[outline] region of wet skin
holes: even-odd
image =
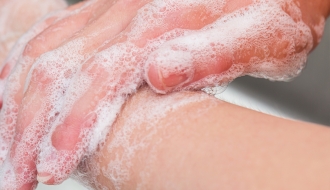
[[[101,103],[116,104],[115,112],[118,113],[127,96],[135,92],[138,87],[146,80],[157,92],[163,92],[171,91],[186,79],[176,73],[168,74],[165,79],[158,63],[152,61],[157,57],[159,45],[149,46],[148,42],[176,28],[187,29],[197,31],[195,35],[203,35],[203,27],[213,23],[218,19],[239,9],[248,6],[251,2],[229,1],[222,7],[223,11],[212,15],[205,2],[192,7],[181,5],[178,10],[165,12],[159,20],[160,24],[151,22],[154,18],[140,22],[139,17],[143,16],[142,7],[146,5],[152,8],[150,1],[145,0],[137,1],[107,1],[97,0],[84,2],[67,9],[67,13],[59,19],[45,20],[49,25],[27,44],[16,64],[24,66],[23,70],[14,70],[7,83],[1,115],[2,120],[1,127],[3,140],[10,148],[7,160],[13,167],[9,169],[13,174],[13,178],[20,179],[32,178],[28,182],[18,183],[16,189],[31,189],[35,184],[38,173],[39,181],[50,184],[59,183],[68,177],[76,167],[83,156],[94,150],[88,150],[88,144],[78,145],[86,139],[81,136],[82,131],[93,128],[98,119],[98,114],[95,114]],[[234,50],[229,58],[222,52],[216,53],[216,61],[206,67],[206,63],[192,64],[194,75],[189,81],[180,86],[185,87],[212,74],[219,74],[225,72],[236,62],[247,63],[253,57],[265,57],[263,50],[258,52],[254,46],[241,49]],[[303,21],[307,22],[310,27],[328,13],[322,9],[314,12],[320,13],[309,16],[303,10]],[[73,98],[73,103],[66,103],[63,97],[74,97],[76,87],[83,84],[86,76],[92,78],[80,97]],[[294,42],[296,47],[292,54],[308,51],[315,44],[310,44],[306,41],[297,38]],[[37,147],[40,143],[56,148],[46,154],[41,151],[38,164],[36,165],[38,154]],[[165,43],[170,40],[175,44],[175,40],[183,35],[174,33],[160,43]],[[134,54],[116,54],[115,48],[123,48],[127,50],[134,50]],[[114,59],[104,64],[99,64],[105,55],[114,55]],[[69,152],[66,164],[59,161],[64,152]],[[60,125],[53,123],[54,118],[48,119],[51,114],[55,117],[62,118]],[[60,171],[54,175],[43,166],[56,165],[51,169]],[[288,46],[285,42],[276,44],[276,49],[284,49]],[[54,101],[51,96],[63,91],[64,95]],[[246,39],[252,41],[262,38],[263,32],[259,33],[252,39]],[[272,58],[280,60],[284,54],[272,54]],[[47,74],[47,68],[60,74],[55,76]],[[82,46],[77,51],[74,47],[75,42],[81,42]],[[19,173],[22,167],[28,168],[30,173]],[[61,69],[51,69],[54,65],[47,65],[55,62]],[[70,85],[58,83],[64,79],[70,81]],[[60,58],[50,61],[49,57],[56,54]],[[3,180],[2,184],[5,190],[6,180],[10,182],[10,177]],[[156,52],[149,58],[145,51]],[[157,16],[157,8],[148,10]],[[63,102],[63,109],[56,106],[58,102]],[[39,120],[45,121],[40,125],[33,124]],[[315,43],[316,34],[312,30]],[[12,81],[17,81],[18,85],[13,85]],[[245,72],[249,71],[249,67],[245,67]],[[49,88],[58,89],[50,92]],[[71,112],[66,113],[68,106]],[[128,61],[121,60],[124,56]],[[269,40],[277,41],[275,37]],[[193,88],[205,87],[200,85]],[[62,61],[71,58],[68,62]],[[137,29],[140,33],[134,33]],[[147,68],[145,62],[149,63]],[[111,122],[105,125],[110,126]],[[146,27],[147,22],[150,26]]]

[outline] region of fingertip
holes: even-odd
[[[63,123],[63,124],[56,127],[55,131],[51,135],[50,142],[45,142],[45,147],[41,151],[39,155],[39,161],[37,165],[37,170],[38,172],[37,177],[38,181],[48,185],[60,184],[69,177],[71,173],[75,170],[81,159],[86,152],[88,148],[88,144],[86,139],[89,135],[84,135],[85,130],[90,130],[94,125],[96,121],[97,117],[96,113],[92,112],[85,117],[83,119],[75,116],[75,114],[70,115]]]
[[[42,152],[42,156],[39,155],[39,162],[37,165],[37,178],[36,176],[38,182],[48,185],[54,185],[62,183],[64,180],[68,179],[70,175],[75,169],[78,164],[80,159],[79,155],[76,155],[76,152],[72,151],[57,151],[53,149],[49,151],[51,152],[43,153]]]
[[[38,173],[37,177],[37,181],[44,184],[49,185],[53,185],[55,182],[53,175],[49,174],[51,173],[44,172],[40,172],[42,173]]]
[[[56,150],[73,150],[78,140],[79,133],[80,132],[74,129],[70,129],[72,128],[71,126],[62,124],[62,125],[57,126],[57,127],[51,136],[51,139],[52,147],[53,145]]]
[[[165,94],[165,89],[164,85],[161,80],[160,78],[160,74],[157,66],[153,64],[150,64],[148,69],[147,70],[147,75],[146,80],[150,87],[154,89],[157,93]]]
[[[58,126],[53,133],[51,137],[52,144],[55,148],[57,150],[66,150],[70,151],[75,149],[78,143],[82,141],[81,133],[85,130],[88,130],[93,127],[95,123],[97,118],[97,114],[93,112],[92,112],[83,118],[75,117],[75,114],[70,115],[63,124]]]
[[[148,76],[148,80],[147,80],[150,86],[158,93],[164,94],[176,88],[177,87],[182,85],[186,83],[189,78],[189,76],[187,74],[183,73],[176,73],[174,72],[170,74],[166,77],[163,75],[161,70],[156,65],[152,64],[149,67],[147,75]]]

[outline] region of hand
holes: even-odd
[[[33,0],[23,1],[25,2],[14,0],[15,1],[1,0],[0,3],[0,16],[2,25],[0,31],[1,38],[0,41],[0,64],[1,68],[0,79],[0,109],[2,106],[2,95],[4,90],[4,86],[7,78],[11,70],[14,66],[19,56],[22,52],[27,42],[29,41],[48,26],[52,21],[52,19],[56,19],[55,14],[59,16],[60,14],[58,11],[65,7],[66,3],[62,0],[50,1],[43,1],[41,2]],[[37,21],[43,16],[48,13],[54,11],[53,14],[47,16],[40,21],[36,24],[34,24]],[[29,31],[29,32],[20,38],[33,24],[35,25]],[[12,50],[10,53],[11,48]]]
[[[307,58],[307,54],[318,44],[321,38],[324,25],[324,21],[330,11],[330,3],[327,1],[317,1],[313,3],[306,1],[286,1],[277,0],[273,1],[259,1],[237,11],[229,13],[239,8],[242,1],[228,1],[224,9],[224,16],[201,30],[194,31],[182,37],[177,38],[163,44],[149,56],[146,66],[146,79],[151,87],[158,92],[163,93],[176,90],[185,89],[198,89],[206,87],[218,86],[225,86],[234,79],[240,76],[247,75],[274,80],[288,80],[298,75],[304,66]],[[217,93],[211,89],[206,89],[211,93]],[[296,5],[300,3],[300,7]]]
[[[36,176],[35,163],[39,143],[40,147],[38,166],[39,180],[46,183],[58,183],[65,179],[73,170],[83,156],[95,150],[97,144],[111,125],[127,96],[135,91],[145,78],[159,93],[184,88],[201,88],[214,83],[226,83],[238,76],[248,74],[276,78],[291,76],[293,68],[283,67],[290,60],[296,61],[294,66],[301,66],[300,60],[306,58],[307,54],[313,46],[311,32],[299,16],[293,20],[291,15],[286,13],[279,3],[261,1],[257,3],[247,2],[241,4],[234,1],[223,2],[215,1],[217,6],[213,6],[214,1],[199,1],[192,6],[176,2],[177,9],[171,9],[171,1],[164,1],[162,5],[152,2],[144,6],[148,1],[138,1],[130,3],[123,1],[118,1],[108,7],[94,1],[98,9],[115,11],[117,15],[105,10],[104,15],[112,13],[110,17],[96,16],[81,25],[66,25],[64,20],[65,29],[58,38],[45,43],[46,48],[39,50],[40,39],[47,36],[47,32],[43,32],[29,43],[24,52],[25,57],[33,57],[29,60],[19,61],[20,65],[27,65],[23,72],[16,70],[9,81],[2,112],[3,117],[14,122],[2,125],[7,130],[16,126],[16,136],[7,165],[11,175],[5,179],[27,179],[27,175],[31,181],[16,183],[17,187],[24,185],[28,189],[33,184]],[[186,39],[196,43],[198,39],[209,40],[199,46],[187,47]],[[175,64],[162,68],[166,63],[161,61],[163,56],[168,56],[162,52],[167,51],[171,56],[165,58]],[[10,117],[10,103],[6,102],[13,102],[19,112]],[[263,63],[270,60],[281,65],[274,69],[274,64],[267,68]],[[207,81],[202,78],[211,74],[221,74],[215,79]],[[31,171],[24,175],[18,173],[23,166]],[[243,26],[237,26],[237,21],[246,20],[251,21]],[[71,21],[79,20],[84,11],[77,11],[77,17]],[[121,23],[114,27],[105,27],[105,23]],[[9,88],[13,81],[21,81],[19,85]],[[215,53],[205,57],[204,49]],[[47,29],[49,37],[54,34],[53,30]],[[296,6],[291,4],[286,7],[289,11]],[[258,49],[262,44],[268,51]],[[192,59],[180,60],[183,55]],[[93,10],[89,4],[84,10]],[[278,23],[277,18],[283,19],[283,23]],[[188,72],[189,77],[179,76]],[[31,142],[29,136],[37,137]],[[301,32],[302,36],[296,36],[297,31]],[[255,58],[253,64],[250,63],[251,57]],[[269,29],[276,29],[275,35]],[[20,85],[18,92],[13,89]],[[60,25],[55,22],[54,29]],[[216,48],[211,48],[213,41]],[[254,31],[257,26],[261,30]],[[262,36],[263,32],[270,36]],[[211,39],[211,34],[217,37]],[[75,29],[69,32],[70,27]],[[82,48],[77,50],[77,45]],[[242,9],[248,6],[248,10]],[[201,79],[201,82],[193,83]],[[222,51],[218,52],[220,46]],[[271,13],[277,16],[272,17]],[[277,39],[282,36],[282,40]]]
[[[48,1],[27,0],[28,1],[10,0],[0,0],[0,21],[1,25],[0,30],[0,64],[2,67],[3,62],[10,50],[21,35],[27,31],[33,24],[43,16],[50,12],[64,8],[66,4],[64,0]]]
[[[34,60],[42,54],[60,45],[64,40],[68,38],[80,28],[88,21],[88,11],[79,15],[80,16],[77,20],[77,10],[83,9],[84,3],[80,3],[65,10],[48,16],[33,27],[19,40],[14,49],[9,56],[1,73],[2,82],[2,86],[1,90],[3,90],[5,84],[7,85],[5,93],[5,104],[2,109],[0,133],[1,154],[0,155],[0,165],[1,165],[14,139],[15,132],[19,133],[19,128],[16,128],[18,111],[23,95],[22,93],[26,77]],[[7,178],[0,183],[1,189],[17,189],[22,182],[24,176],[18,176],[14,180],[10,175],[4,174],[1,178]],[[7,79],[8,75],[16,63],[16,68],[9,79]],[[31,158],[27,158],[24,163],[17,163],[17,165],[28,164]],[[48,44],[45,41],[45,37],[49,37],[51,35],[51,39]],[[64,25],[67,26],[67,31],[61,31],[61,29]],[[16,155],[12,152],[12,156],[17,158],[21,155]],[[3,166],[2,172],[9,172]],[[52,35],[55,30],[58,35]],[[20,138],[18,133],[15,138]],[[66,25],[68,21],[72,25]],[[9,181],[13,179],[16,183]],[[30,168],[23,167],[25,170]],[[32,168],[31,173],[35,172]],[[18,151],[23,152],[19,148]],[[36,155],[36,152],[31,153]],[[12,145],[15,146],[16,142]]]
[[[94,51],[109,38],[113,38],[114,35],[123,30],[131,19],[136,13],[131,11],[138,10],[137,6],[142,6],[143,4],[137,3],[132,5],[127,8],[125,3],[120,2],[112,6],[113,2],[106,0],[100,0],[98,1],[89,1],[70,7],[66,10],[67,14],[56,15],[57,19],[51,19],[51,24],[46,20],[48,27],[29,42],[20,56],[15,69],[11,74],[6,85],[3,108],[1,113],[2,121],[1,126],[2,158],[4,158],[10,147],[10,152],[7,157],[6,161],[2,168],[2,176],[1,189],[30,189],[34,187],[36,183],[36,160],[39,144],[41,139],[48,130],[58,113],[47,118],[47,114],[54,114],[54,107],[47,107],[49,104],[54,105],[64,97],[55,97],[54,101],[51,99],[67,90],[67,84],[59,83],[62,79],[68,79],[73,76],[75,71],[79,68],[85,59],[94,54]],[[58,175],[62,175],[62,179],[54,178],[58,182],[68,175],[62,167]],[[43,67],[47,67],[46,72],[53,71],[57,74],[62,75],[57,77],[43,72]],[[56,55],[55,60],[50,60],[50,54]],[[66,163],[67,166],[74,168],[74,163]],[[53,92],[49,92],[49,88],[56,86]],[[105,29],[103,24],[109,22]],[[26,106],[28,106],[29,111],[25,112]],[[34,97],[39,97],[38,102]],[[40,86],[41,82],[45,85]],[[46,102],[50,100],[55,102]],[[80,158],[74,158],[76,161]],[[41,122],[39,126],[37,122]]]

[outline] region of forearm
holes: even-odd
[[[106,143],[101,152],[89,160],[87,168],[94,168],[98,162],[98,170],[102,169],[97,177],[97,183],[108,187],[119,186],[123,189],[135,189],[139,187],[143,189],[270,189],[330,189],[330,130],[325,127],[277,118],[232,105],[198,93],[181,92],[180,94],[172,94],[163,101],[149,92],[143,91],[136,95],[128,102],[109,135]],[[160,113],[154,114],[156,110],[152,102],[157,100],[165,114]],[[141,114],[155,116],[143,120]],[[141,113],[141,105],[146,105],[146,111]],[[95,174],[94,170],[87,179],[91,180]],[[164,103],[168,104],[167,108],[162,105]],[[196,101],[188,103],[191,99]],[[165,110],[171,106],[170,111]]]

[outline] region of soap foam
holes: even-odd
[[[2,70],[7,69],[6,73],[2,74],[1,73],[0,86],[0,95],[4,95],[3,94],[8,77],[10,72],[14,69],[15,65],[19,62],[19,58],[22,54],[28,42],[34,38],[43,31],[50,25],[57,21],[58,20],[66,16],[67,16],[68,12],[63,10],[64,11],[58,11],[50,14],[44,17],[42,20],[38,22],[30,29],[23,35],[19,38],[10,52],[2,65],[0,70]]]
[[[157,64],[165,78],[174,73],[188,76],[186,83],[192,80],[194,76],[194,67],[198,64],[207,66],[207,64],[217,64],[216,55],[231,57],[233,65],[229,70],[220,74],[206,77],[186,87],[184,82],[173,90],[188,89],[199,89],[204,87],[217,85],[224,86],[239,76],[248,75],[261,78],[266,78],[272,80],[287,81],[298,75],[304,67],[307,59],[307,55],[313,47],[311,30],[302,20],[301,12],[294,4],[283,1],[277,2],[264,0],[262,1],[257,1],[246,7],[224,16],[199,31],[187,31],[184,36],[167,42],[150,55],[149,59],[146,64],[146,71],[150,64]],[[250,57],[248,62],[244,62],[244,54],[241,54],[249,51],[256,52],[257,55]],[[285,6],[290,14],[283,10]]]
[[[5,157],[12,143],[15,130],[20,101],[18,103],[16,97],[22,87],[21,81],[22,73],[29,73],[24,84],[24,94],[28,89],[28,85],[32,79],[37,83],[43,80],[53,80],[55,85],[61,86],[63,91],[69,87],[67,86],[63,86],[69,84],[68,80],[63,83],[55,83],[64,78],[66,78],[68,71],[72,70],[74,75],[75,68],[80,66],[76,63],[81,63],[88,55],[81,56],[79,48],[84,48],[83,40],[72,41],[63,46],[59,49],[49,53],[44,54],[40,57],[36,59],[22,55],[22,50],[28,48],[23,44],[39,32],[33,31],[37,28],[32,28],[32,30],[26,35],[22,37],[19,46],[23,48],[12,54],[13,56],[8,59],[15,59],[16,55],[19,55],[17,63],[14,70],[7,80],[4,96],[4,105],[2,109],[0,117],[6,119],[1,119],[0,123],[1,137],[1,161]],[[31,139],[31,137],[38,139],[44,135],[44,129],[57,114],[56,110],[60,107],[48,107],[54,103],[47,102],[47,99],[40,111],[41,112],[35,113],[35,119],[24,132],[22,139]],[[36,172],[34,169],[24,174],[15,177],[15,181],[18,183],[12,184],[12,189],[26,183],[23,179],[29,178],[34,182]],[[28,142],[22,141],[19,145],[19,149],[25,150],[28,149],[37,150],[37,147],[24,147],[25,145],[38,144],[38,141]],[[19,165],[23,156],[16,152],[15,158],[6,158],[10,160],[12,165]],[[64,11],[59,14],[56,14],[57,18],[54,22],[70,15],[80,13],[76,11],[69,12]],[[49,94],[50,101],[59,97],[59,93],[55,93],[62,89],[58,88],[56,92],[51,89],[47,89]],[[22,110],[29,110],[29,104],[25,107],[19,108]],[[50,112],[50,116],[43,117],[42,114]],[[31,156],[36,155],[36,151],[31,151]],[[44,78],[37,78],[43,73]],[[37,27],[45,26],[43,22]],[[30,111],[21,111],[21,113],[27,113]],[[41,135],[37,133],[43,132]],[[29,170],[29,168],[24,169]]]
[[[28,0],[23,2],[19,0],[13,0],[11,1],[4,1],[0,8],[0,53],[1,51],[0,59],[0,63],[2,63],[5,57],[9,51],[13,46],[16,40],[32,26],[34,22],[35,22],[43,16],[50,12],[64,8],[66,4],[64,0],[60,0],[44,1],[41,2],[37,0]]]
[[[128,95],[134,93],[143,82],[142,71],[143,73],[142,65],[145,61],[148,55],[156,46],[160,44],[160,40],[148,43],[145,47],[140,48],[133,43],[129,41],[125,43],[118,43],[98,53],[91,61],[87,61],[83,66],[79,68],[70,85],[63,88],[58,85],[64,82],[59,79],[64,76],[57,77],[59,84],[51,87],[53,88],[46,90],[51,93],[47,96],[51,97],[58,93],[61,97],[51,98],[50,104],[58,108],[57,110],[59,114],[49,130],[47,135],[44,139],[41,147],[50,147],[48,148],[42,148],[39,159],[39,164],[37,165],[38,171],[51,173],[54,177],[55,183],[62,181],[68,174],[59,172],[55,168],[62,167],[61,170],[66,171],[71,169],[75,162],[80,160],[79,156],[84,154],[89,154],[95,150],[98,143],[104,139],[107,132],[114,121]],[[92,129],[85,130],[79,135],[83,137],[83,142],[79,143],[73,151],[57,151],[58,155],[62,155],[65,159],[61,159],[60,156],[52,161],[48,161],[49,156],[54,154],[56,150],[51,143],[51,137],[57,126],[61,124],[71,113],[74,103],[78,101],[83,95],[95,85],[91,82],[102,73],[94,73],[93,68],[99,67],[102,72],[106,72],[108,77],[101,83],[97,84],[100,89],[109,89],[108,94],[104,97],[95,97],[96,101],[90,103],[96,108],[93,112],[97,114],[97,119]],[[58,72],[63,73],[67,69],[59,68],[53,68],[55,67],[47,64],[40,73],[45,73],[45,76],[56,76]],[[177,32],[172,32],[162,37],[162,42],[166,39],[176,37]],[[33,69],[41,69],[39,65],[34,64]],[[59,57],[64,52],[59,52],[55,57]],[[62,62],[58,61],[57,66],[61,67]],[[49,54],[45,54],[44,57],[50,56]],[[98,90],[95,86],[93,90]],[[54,50],[50,53],[54,54]],[[88,65],[85,69],[84,65]],[[92,113],[85,113],[86,115]],[[54,104],[61,105],[56,106]]]
[[[93,154],[100,143],[104,143],[105,138],[128,96],[134,93],[144,80],[143,72],[148,68],[148,59],[155,56],[149,54],[159,50],[165,56],[157,57],[158,61],[165,65],[165,75],[174,72],[185,72],[190,69],[192,62],[201,61],[205,63],[216,60],[211,56],[224,50],[234,57],[235,50],[250,47],[258,47],[264,52],[264,57],[252,57],[248,63],[243,63],[238,60],[224,73],[207,77],[186,87],[180,86],[175,90],[188,89],[199,89],[206,86],[225,85],[238,76],[247,75],[267,78],[273,80],[287,80],[297,75],[303,67],[308,53],[312,46],[312,39],[311,32],[307,25],[302,22],[300,10],[293,6],[289,14],[283,10],[284,4],[292,1],[280,1],[276,2],[267,0],[255,1],[250,5],[227,15],[222,12],[227,1],[209,0],[191,0],[187,1],[161,0],[155,0],[141,8],[133,21],[129,32],[121,35],[126,36],[127,42],[118,43],[96,54],[92,61],[86,63],[87,69],[80,66],[93,55],[81,55],[81,48],[86,45],[84,41],[73,41],[61,47],[43,55],[33,63],[26,82],[24,91],[29,92],[27,85],[31,82],[37,83],[43,80],[51,79],[51,84],[46,88],[47,97],[40,110],[26,132],[22,137],[29,140],[36,135],[40,125],[44,129],[42,142],[39,146],[40,152],[38,164],[38,171],[47,171],[55,177],[55,183],[62,181],[75,164],[82,159],[81,155],[85,156]],[[103,172],[112,182],[115,189],[120,189],[123,183],[128,180],[131,157],[146,144],[133,144],[129,138],[133,133],[135,125],[145,119],[156,122],[162,115],[176,106],[170,101],[163,105],[159,105],[159,101],[154,101],[151,105],[151,111],[149,115],[140,116],[128,121],[128,125],[122,129],[108,148],[109,153],[120,147],[124,147],[126,152],[100,171],[96,169],[97,165],[89,165],[95,173],[95,177],[87,179],[86,183],[94,184],[98,173]],[[108,93],[103,97],[95,97],[95,101],[86,103],[95,108],[91,113],[86,113],[86,117],[90,114],[96,114],[95,121],[92,127],[83,130],[80,135],[84,140],[72,151],[58,151],[51,145],[51,136],[56,129],[72,111],[75,102],[81,99],[86,92],[90,90],[109,89]],[[168,23],[167,16],[180,10],[197,6],[206,6],[212,14],[222,16],[217,20],[198,31],[181,28],[173,23]],[[12,74],[6,88],[10,91],[5,98],[9,103],[4,104],[4,110],[19,110],[11,96],[20,85],[19,77]],[[274,41],[268,41],[273,35],[281,33],[283,38],[277,38],[278,42],[289,43],[284,52],[273,51],[269,49]],[[146,32],[155,28],[164,28],[169,31],[153,39],[140,42]],[[100,85],[100,89],[93,87],[93,82],[99,73],[90,72],[95,67],[100,67],[108,75]],[[12,118],[16,120],[17,112],[12,111],[12,116],[2,110],[0,118]],[[16,67],[15,72],[21,73],[26,64],[21,64]],[[308,47],[299,52],[295,51],[297,46]],[[137,110],[148,109],[141,103]],[[167,60],[181,60],[172,65]],[[8,132],[1,131],[2,137],[7,137]],[[59,153],[57,158],[51,158],[54,152]],[[187,99],[187,104],[199,99]],[[21,57],[25,62],[29,62],[29,58]],[[271,55],[281,55],[279,60]],[[86,175],[77,173],[76,176],[84,177]],[[219,90],[210,89],[211,94]],[[249,41],[250,37],[255,37],[253,41]],[[211,42],[216,42],[211,49]],[[259,36],[263,31],[265,36]],[[29,111],[27,106],[23,111]],[[15,106],[8,108],[11,103]],[[31,179],[36,176],[33,172]],[[174,54],[169,50],[176,50]],[[14,134],[14,129],[9,132]]]
[[[235,51],[252,47],[256,47],[258,51],[261,51],[263,56],[259,56],[251,57],[248,62],[241,62],[239,58],[233,57],[234,63],[227,71],[219,75],[211,75],[186,87],[179,86],[176,90],[185,89],[199,89],[206,86],[212,86],[216,84],[224,86],[239,76],[248,75],[265,78],[272,80],[289,80],[299,74],[305,63],[307,55],[312,47],[312,39],[311,30],[302,20],[300,11],[292,1],[274,1],[262,0],[260,1],[255,1],[250,5],[232,13],[222,17],[215,22],[201,29],[202,32],[189,30],[177,29],[171,31],[153,40],[148,41],[147,45],[146,52],[162,52],[163,57],[156,56],[152,55],[147,57],[157,57],[157,61],[166,64],[162,69],[166,70],[161,74],[168,75],[171,73],[177,73],[181,71],[187,72],[194,61],[202,61],[204,64],[212,58],[212,54],[216,54],[219,51],[224,51],[230,53],[234,56]],[[137,150],[142,149],[146,146],[142,141],[141,144],[131,143],[130,140],[139,119],[149,121],[148,117],[154,117],[153,113],[165,113],[167,110],[158,103],[153,106],[161,110],[153,110],[148,114],[133,119],[125,118],[130,123],[121,130],[115,137],[108,148],[108,152],[116,152],[117,147],[124,147],[125,153],[116,156],[107,167],[103,167],[99,170],[100,166],[93,161],[89,163],[83,162],[81,167],[87,167],[95,173],[90,177],[86,178],[86,174],[77,172],[75,176],[86,184],[92,186],[97,184],[97,177],[101,172],[113,183],[114,189],[121,189],[122,185],[129,179],[129,169],[132,165],[130,160]],[[141,9],[136,18],[136,25],[133,24],[132,35],[128,35],[128,39],[133,41],[139,39],[143,33],[141,30],[153,28],[155,25],[167,27],[161,20],[166,17],[160,13],[165,11],[177,8],[182,5],[200,1],[178,2],[171,4],[171,1],[152,1],[154,2]],[[272,49],[274,42],[280,44],[289,44],[283,49]],[[222,89],[218,87],[214,89],[203,89],[210,93],[218,93]],[[157,10],[160,15],[155,16],[151,10]],[[138,113],[140,109],[147,109],[142,105],[135,111]],[[215,42],[214,47],[210,49],[211,43]],[[141,65],[148,69],[148,61],[146,65]],[[180,60],[173,65],[173,60]],[[97,187],[101,189],[108,189],[104,187]],[[146,20],[150,22],[145,26]],[[298,51],[299,47],[305,47]],[[211,0],[209,6],[213,5]],[[152,120],[157,121],[158,117]],[[289,8],[284,11],[284,7]],[[149,105],[145,101],[143,104]],[[251,37],[253,41],[249,40]]]
[[[59,92],[68,88],[69,83],[63,80],[66,71],[79,66],[75,61],[79,61],[83,60],[83,56],[80,56],[79,52],[72,51],[74,52],[71,54],[65,54],[70,57],[63,56],[63,52],[67,52],[78,49],[75,47],[82,47],[81,42],[72,41],[60,49],[43,55],[34,62],[27,78],[26,83],[35,82],[39,82],[45,80],[53,80],[53,86],[58,87],[55,89],[46,89],[49,99],[45,100],[38,111],[34,114],[34,118],[22,134],[20,134],[22,139],[16,148],[15,156],[9,159],[14,166],[24,166],[22,158],[27,158],[35,160],[35,155],[37,155],[37,147],[30,147],[38,144],[40,137],[44,136],[47,128],[50,124],[52,120],[52,117],[56,116],[56,113],[60,111],[60,105],[55,104],[53,107],[53,102],[59,102],[58,99],[62,97]],[[18,110],[18,105],[14,98],[16,94],[21,87],[19,77],[20,79],[20,73],[25,69],[24,66],[31,65],[34,60],[25,56],[22,61],[16,66],[15,71],[16,72],[9,77],[10,90],[6,91],[5,96],[5,103],[1,114],[2,118],[12,118],[15,122],[18,115],[17,111],[8,112],[13,109]],[[15,176],[16,184],[11,184],[18,187],[30,181],[31,182],[35,181],[36,170],[31,170],[27,164],[23,170],[27,170],[27,172]],[[14,130],[17,123],[13,122],[9,123],[5,123],[1,120],[2,129],[6,129],[6,134],[1,133],[5,138],[13,136]],[[21,105],[21,114],[29,112],[30,105],[28,104],[23,107]],[[1,145],[7,146],[13,140],[5,139],[8,142]],[[42,93],[43,89],[40,89],[34,96],[38,97],[38,93]],[[5,154],[9,149],[5,147],[6,152],[2,152]],[[44,77],[39,78],[41,72]],[[58,82],[57,78],[60,78],[62,82]],[[37,101],[32,98],[32,102]],[[21,119],[26,116],[21,115]],[[21,150],[23,150],[30,150],[27,152]],[[24,90],[29,91],[26,87]],[[50,115],[45,115],[46,113]]]
[[[95,152],[80,164],[78,168],[74,173],[72,177],[83,183],[83,184],[91,189],[109,189],[98,182],[100,175],[108,179],[112,186],[110,189],[114,189],[118,190],[123,188],[126,182],[131,181],[133,161],[140,151],[149,150],[154,153],[158,150],[154,148],[165,139],[170,137],[164,134],[163,138],[158,140],[156,143],[152,140],[157,133],[168,126],[175,127],[175,121],[172,123],[168,123],[167,126],[161,126],[157,123],[168,114],[168,113],[195,102],[202,102],[211,98],[204,94],[193,95],[188,92],[184,93],[174,93],[168,96],[161,96],[156,94],[145,88],[139,92],[139,94],[127,103],[120,120],[116,123],[120,123],[116,128],[111,136],[102,148],[98,148],[102,152]],[[141,183],[136,185],[143,188],[145,177],[148,176],[149,169],[147,164],[144,170],[137,173],[138,177],[141,178]],[[203,112],[216,104],[213,102],[206,106],[200,108],[199,112]],[[105,160],[107,164],[100,166],[100,160]],[[140,136],[138,131],[145,131],[143,136]],[[151,154],[149,162],[153,162]],[[130,113],[133,109],[135,113]],[[127,114],[125,109],[129,110]]]

